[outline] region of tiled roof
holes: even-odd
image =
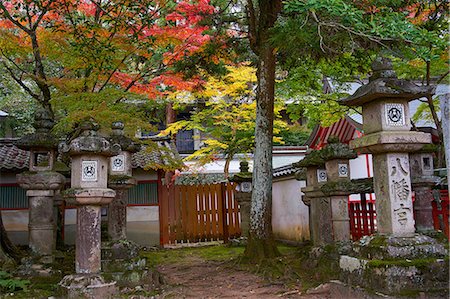
[[[7,169],[11,170],[16,169],[21,169],[28,168],[28,165],[30,153],[28,151],[22,150],[13,145],[13,141],[17,139],[0,139],[0,170],[3,170]]]
[[[294,164],[290,164],[280,167],[274,168],[273,171],[273,179],[277,179],[285,177],[289,177],[293,176],[297,180],[305,180],[306,178],[305,168],[299,168],[292,165]]]
[[[273,176],[274,178],[279,177],[287,176],[295,174],[295,172],[299,169],[291,165],[288,165],[276,168],[273,169]]]
[[[144,146],[139,152],[132,154],[132,168],[144,168],[146,165],[151,164],[155,167],[167,164],[169,159],[177,160],[181,160],[173,142],[165,138],[151,138],[156,143],[157,149],[150,150]],[[17,139],[5,138],[0,140],[0,170],[20,170],[28,168],[29,155],[29,151],[21,150],[12,143]]]
[[[149,165],[166,165],[174,161],[178,161],[178,163],[181,163],[181,158],[178,152],[174,143],[171,139],[164,137],[156,137],[155,136],[146,138],[151,140],[157,144],[157,149],[152,147],[143,145],[140,151],[132,155],[132,168],[144,168]]]

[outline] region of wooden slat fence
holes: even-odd
[[[161,245],[168,244],[222,240],[226,241],[231,237],[235,237],[240,236],[239,215],[239,208],[237,202],[234,197],[234,185],[231,183],[224,184],[196,185],[176,185],[169,188],[161,187],[166,190],[160,199],[167,202],[162,202],[160,206],[162,213],[160,214],[161,220]]]

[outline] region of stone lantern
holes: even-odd
[[[430,150],[424,149],[416,153],[410,154],[410,166],[412,187],[415,193],[414,209],[416,232],[429,232],[434,230],[432,212],[432,202],[434,199],[432,191],[432,187],[439,182],[439,177],[434,176],[433,155]]]
[[[115,191],[107,188],[109,157],[116,155],[120,152],[120,145],[112,145],[104,138],[97,134],[99,126],[91,120],[86,120],[80,126],[80,136],[74,139],[68,144],[64,143],[60,144],[60,151],[69,154],[71,158],[71,189],[67,190],[65,195],[77,206],[77,224],[75,261],[76,265],[76,275],[68,275],[59,283],[67,292],[69,297],[75,298],[79,297],[86,298],[100,298],[114,291],[114,283],[106,283],[100,274],[101,268],[101,206],[109,204],[115,196]]]
[[[132,154],[140,150],[140,145],[133,142],[133,140],[125,136],[124,135],[124,124],[121,122],[114,122],[112,125],[112,134],[109,140],[111,144],[119,144],[121,147],[121,152],[117,155],[110,158],[110,162],[108,183],[108,187],[116,191],[116,198],[108,205],[108,233],[111,240],[114,241],[124,240],[127,238],[126,234],[127,212],[127,203],[128,189],[138,184],[132,176],[132,167],[131,162]]]
[[[45,109],[41,109],[36,112],[34,126],[37,132],[23,137],[15,143],[19,148],[30,151],[29,167],[29,171],[17,175],[17,180],[20,186],[27,190],[27,195],[29,199],[29,246],[33,254],[38,256],[42,256],[41,262],[52,262],[52,253],[55,248],[55,223],[53,211],[54,196],[63,188],[65,181],[65,177],[59,173],[54,171],[58,141],[50,132],[54,124],[50,112]]]
[[[418,151],[431,142],[430,134],[411,131],[408,102],[434,92],[429,86],[418,86],[409,81],[398,79],[389,60],[384,58],[378,58],[372,63],[373,73],[368,84],[361,87],[350,97],[341,102],[348,106],[362,106],[364,136],[350,142],[350,147],[362,153],[371,153],[373,157],[373,182],[376,199],[377,227],[377,234],[363,237],[359,242],[353,244],[353,251],[340,257],[341,278],[348,283],[381,290],[386,293],[393,294],[429,291],[435,294],[442,292],[448,294],[448,263],[443,258],[449,255],[442,242],[428,236],[415,233],[413,210],[409,153]]]
[[[238,202],[240,207],[241,223],[241,236],[247,238],[248,236],[250,225],[250,213],[252,190],[252,174],[249,170],[248,163],[249,162],[244,161],[240,162],[240,172],[236,174],[231,178],[229,180],[236,183],[236,193],[235,197]]]
[[[310,207],[309,212],[311,238],[313,242],[314,246],[318,246],[331,243],[333,242],[331,206],[330,200],[320,189],[328,180],[327,173],[325,167],[325,163],[319,151],[310,151],[303,160],[293,164],[293,166],[298,168],[302,167],[306,167],[306,180],[307,186],[301,190],[304,194],[303,201]]]
[[[377,226],[379,233],[400,236],[412,236],[415,230],[414,225],[409,160],[408,153],[419,150],[425,145],[431,143],[431,134],[411,131],[410,116],[408,102],[427,95],[432,91],[428,86],[420,87],[408,81],[398,79],[392,68],[392,64],[390,60],[383,58],[378,58],[372,63],[373,73],[368,84],[358,89],[355,94],[341,102],[346,106],[362,106],[364,136],[354,140],[349,144],[352,148],[362,153],[373,153],[374,183],[374,189],[376,196]]]
[[[350,222],[348,210],[348,197],[352,192],[352,183],[350,180],[350,174],[349,159],[353,159],[357,158],[357,154],[346,145],[341,143],[337,140],[330,138],[326,147],[321,150],[321,155],[324,160],[328,178],[328,182],[321,187],[322,192],[326,195],[330,197],[333,229],[333,241],[345,241],[350,240]]]

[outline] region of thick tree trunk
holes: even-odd
[[[3,263],[12,262],[10,261],[15,260],[16,262],[20,261],[20,257],[16,248],[11,242],[8,237],[2,221],[2,216],[0,210],[0,262]]]
[[[256,99],[257,103],[256,116],[255,143],[255,149],[253,175],[253,187],[251,205],[249,238],[245,252],[245,256],[249,259],[256,262],[278,255],[278,251],[274,242],[271,223],[272,217],[272,150],[274,107],[275,61],[274,48],[270,45],[269,38],[269,32],[276,20],[279,11],[281,7],[281,1],[261,1],[259,3],[259,14],[257,20],[250,20],[250,23],[257,24],[257,30],[253,30],[253,34],[256,34],[254,49],[258,56],[258,68],[257,72],[258,84]],[[248,12],[250,17],[256,15],[252,3],[249,3],[249,10],[253,8],[253,12]]]

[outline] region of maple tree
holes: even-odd
[[[162,98],[174,90],[192,90],[202,82],[197,70],[190,68],[191,76],[188,81],[183,73],[185,57],[197,58],[207,45],[214,42],[212,35],[208,34],[209,28],[201,23],[205,18],[214,13],[214,7],[210,5],[208,0],[188,1],[89,1],[15,0],[0,2],[0,29],[1,63],[18,85],[43,106],[55,113],[56,119],[63,119],[55,128],[64,131],[84,116],[97,116],[99,122],[109,127],[112,120],[122,119],[130,130],[148,125],[144,109],[132,104],[147,98],[154,99]],[[213,59],[213,53],[201,55],[201,59]]]
[[[242,64],[238,66],[227,66],[228,73],[220,78],[213,76],[209,77],[201,90],[191,93],[183,92],[174,94],[173,97],[179,101],[178,106],[185,102],[198,103],[197,107],[192,111],[189,120],[180,120],[171,124],[161,133],[162,135],[175,134],[181,130],[197,130],[201,132],[202,147],[186,158],[187,161],[196,159],[197,165],[203,165],[217,159],[219,155],[223,155],[225,162],[224,169],[225,177],[228,176],[230,163],[236,154],[253,152],[254,145],[254,138],[256,106],[254,88],[256,81],[255,69],[247,64]],[[288,126],[281,120],[280,111],[284,105],[277,105],[275,111],[274,142],[284,143],[278,135]]]
[[[17,85],[37,103],[48,110],[58,122],[54,131],[74,137],[77,131],[73,129],[80,120],[93,116],[104,129],[109,129],[111,122],[119,120],[124,122],[129,133],[134,135],[136,128],[149,128],[147,99],[156,99],[164,97],[174,90],[193,90],[201,81],[199,59],[211,60],[211,64],[215,64],[213,52],[203,53],[204,48],[216,41],[208,31],[209,27],[202,24],[203,20],[214,13],[215,9],[207,0],[166,1],[90,0],[12,0],[0,2],[0,65]],[[185,70],[190,76],[189,81],[185,77]],[[189,61],[187,68],[184,61]]]

